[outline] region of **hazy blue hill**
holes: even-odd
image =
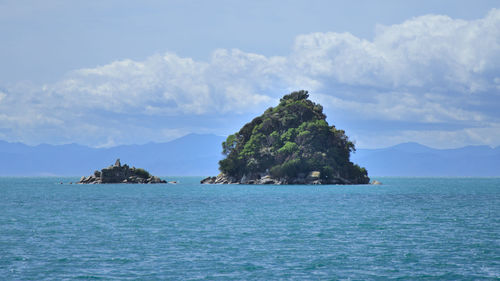
[[[93,156],[98,154],[98,149],[95,149],[75,144],[59,145],[50,145],[44,144],[36,146],[30,146],[19,143],[14,143],[0,142],[0,175],[74,175],[80,168],[80,163],[85,162],[89,163],[96,162]]]
[[[197,175],[204,176],[218,174],[218,161],[222,159],[221,144],[226,138],[208,134],[191,134],[166,143],[150,143],[142,145],[125,145],[109,148],[92,148],[76,144],[58,145],[46,145],[30,146],[20,143],[10,143],[0,140],[0,176],[48,175],[89,175],[96,169],[100,169],[111,165],[118,157],[125,163],[146,169],[153,174],[162,175]],[[381,149],[359,149],[351,157],[354,162],[367,168],[370,176],[500,176],[500,147],[492,148],[485,146],[470,146],[454,149],[435,149],[415,143],[403,143],[398,145]]]
[[[124,163],[147,169],[153,174],[164,175],[210,175],[218,172],[218,162],[221,158],[221,143],[226,138],[213,135],[201,135],[191,134],[167,143],[150,143],[142,145],[125,145],[109,148],[92,148],[75,144],[61,145],[50,145],[44,144],[36,146],[29,146],[17,143],[0,142],[0,175],[4,176],[37,175],[90,175],[94,170],[103,168],[113,164],[117,157]]]
[[[25,152],[29,150],[27,149],[33,148],[21,143],[11,143],[3,141],[0,140],[0,153],[12,153]]]
[[[166,143],[150,143],[142,145],[128,145],[111,148],[104,152],[109,159],[118,158],[122,159],[122,163],[129,163],[138,167],[144,167],[153,174],[166,175],[209,175],[218,173],[218,161],[222,158],[221,149],[221,144],[225,138],[213,135],[207,135],[191,134]]]
[[[498,147],[494,149],[488,146],[467,146],[462,148],[452,149],[435,149],[415,143],[406,143],[382,149],[358,149],[356,153],[352,156],[353,161],[365,166],[371,176],[383,175],[386,176],[500,176],[500,150]]]
[[[392,148],[395,150],[403,152],[420,153],[428,153],[434,150],[435,149],[413,142],[406,142],[408,143],[403,143],[393,146]]]

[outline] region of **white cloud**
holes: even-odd
[[[274,105],[281,95],[296,89],[309,89],[312,97],[324,104],[326,109],[354,115],[352,119],[367,120],[385,120],[427,123],[461,123],[464,131],[471,126],[484,128],[482,132],[488,132],[500,123],[500,117],[496,111],[483,109],[493,104],[500,105],[500,10],[493,9],[484,18],[471,21],[460,20],[438,15],[427,15],[410,19],[400,24],[389,26],[378,26],[375,38],[371,41],[359,38],[349,33],[316,33],[300,35],[296,39],[290,56],[268,57],[239,50],[216,49],[208,61],[197,61],[170,53],[154,55],[142,61],[120,60],[99,67],[75,70],[58,82],[40,87],[11,88],[5,93],[0,93],[0,128],[8,128],[11,138],[26,140],[38,134],[50,141],[50,133],[57,129],[75,142],[102,144],[141,141],[151,138],[157,141],[170,138],[158,130],[162,126],[173,136],[177,130],[186,131],[173,125],[171,121],[191,117],[190,129],[196,130],[196,120],[202,121],[212,116],[260,113],[265,107]],[[485,143],[500,144],[500,137],[491,133],[491,139],[485,138]],[[130,128],[142,134],[142,138],[133,138],[125,131]],[[424,131],[419,135],[400,132],[399,138],[417,137],[423,138]],[[143,119],[155,124],[144,126]],[[94,135],[81,133],[83,128]],[[205,125],[199,125],[198,129],[207,129]],[[168,119],[170,123],[160,123]]]
[[[298,36],[296,40],[292,61],[306,76],[315,77],[325,84],[337,83],[341,84],[370,86],[380,88],[405,88],[444,91],[475,92],[495,89],[496,83],[491,75],[498,75],[500,68],[500,10],[492,10],[485,18],[474,21],[455,20],[445,16],[428,15],[411,19],[401,24],[386,27],[378,26],[376,35],[373,41],[359,39],[348,33],[317,33]]]
[[[361,102],[349,99],[344,99],[325,94],[320,94],[316,95],[319,102],[325,106],[334,110],[340,110],[358,116],[362,119],[406,121],[430,123],[449,122],[455,121],[459,122],[463,121],[476,122],[480,122],[489,118],[480,112],[468,111],[452,105],[448,103],[448,98],[435,94],[424,94],[419,96],[408,92],[386,92],[378,94],[373,94],[373,98],[371,102]]]
[[[265,68],[272,68],[275,63],[276,59],[254,54],[250,54],[237,50],[216,50],[210,62],[197,62],[189,58],[182,58],[174,54],[155,55],[142,62],[137,62],[129,60],[117,61],[107,65],[91,69],[83,69],[75,71],[66,79],[56,84],[48,91],[61,96],[71,102],[76,98],[80,100],[82,106],[97,108],[118,113],[127,112],[132,109],[147,114],[166,114],[170,115],[187,114],[204,114],[214,112],[242,111],[265,102],[269,102],[270,98],[263,94],[258,92],[256,88],[256,81],[272,84],[268,77],[270,72]]]

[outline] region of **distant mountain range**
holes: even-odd
[[[23,144],[0,141],[0,176],[73,176],[90,175],[93,171],[114,164],[116,159],[120,157],[122,163],[146,169],[156,175],[195,176],[205,176],[218,174],[218,161],[222,159],[221,150],[221,144],[226,137],[212,135],[191,134],[166,143],[151,143],[140,145],[125,145],[108,148],[93,148],[76,144],[58,145],[46,145],[30,146]],[[470,146],[454,149],[434,149],[415,143],[406,143],[382,149],[359,149],[351,157],[352,161],[368,169],[369,176],[500,176],[500,147],[494,148],[486,146]]]
[[[124,145],[108,148],[93,148],[76,144],[58,145],[50,145],[44,144],[36,146],[29,146],[18,143],[11,143],[0,141],[0,176],[21,176],[25,175],[44,176],[57,175],[66,176],[89,175],[95,170],[99,170],[115,163],[116,158],[120,158],[122,164],[143,168],[155,175],[176,175],[180,176],[193,175],[214,175],[218,173],[218,161],[222,159],[221,150],[221,144],[225,137],[210,135],[191,134],[166,143],[151,143],[140,145]]]
[[[478,176],[500,176],[500,147],[492,148],[488,146],[469,146],[453,149],[435,149],[416,143],[404,143],[390,147],[379,149],[359,149],[351,156],[351,160],[356,163],[367,168],[370,176],[463,176],[467,177]]]

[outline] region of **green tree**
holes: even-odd
[[[320,171],[324,180],[340,177],[360,183],[365,183],[369,180],[365,169],[353,164],[350,160],[350,153],[355,151],[355,146],[348,138],[343,130],[339,130],[332,126],[328,125],[322,106],[309,100],[309,95],[307,91],[297,91],[284,96],[276,107],[269,108],[262,114],[243,126],[239,132],[229,136],[222,145],[222,152],[227,157],[219,162],[221,172],[236,178],[249,173],[270,171],[272,176],[282,178],[292,178],[301,173],[306,174],[311,171]]]

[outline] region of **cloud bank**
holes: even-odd
[[[57,82],[39,87],[25,84],[0,90],[0,139],[33,143],[47,143],[74,142],[96,146],[168,140],[190,132],[208,132],[226,134],[238,129],[247,118],[275,104],[282,95],[297,89],[309,90],[313,99],[323,104],[331,122],[343,124],[358,145],[366,147],[384,146],[406,141],[415,141],[437,147],[450,147],[471,144],[500,145],[500,54],[500,10],[494,8],[484,18],[468,21],[437,15],[420,16],[392,26],[377,26],[374,40],[358,38],[349,33],[314,33],[297,36],[289,54],[285,56],[269,57],[237,50],[217,49],[207,61],[197,61],[170,53],[152,55],[143,61],[121,60],[93,68],[75,70]]]

